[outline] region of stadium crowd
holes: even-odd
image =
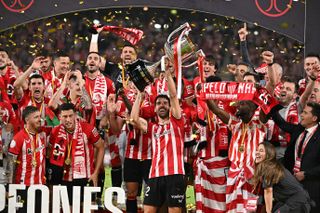
[[[279,53],[277,46],[259,50],[259,54],[253,54],[254,48],[247,44],[248,32],[246,25],[237,29],[229,29],[215,34],[214,39],[206,35],[196,40],[206,55],[191,74],[182,78],[182,98],[177,89],[176,62],[166,58],[161,69],[156,70],[154,82],[141,91],[137,89],[137,82],[131,82],[128,66],[140,58],[156,61],[165,53],[160,51],[166,41],[167,34],[158,34],[152,37],[151,28],[135,27],[144,30],[143,51],[129,43],[118,44],[118,40],[110,35],[109,47],[98,38],[105,37],[101,27],[97,26],[98,34],[87,35],[82,38],[74,32],[87,30],[80,24],[74,24],[72,30],[67,20],[51,34],[47,31],[41,33],[42,38],[38,40],[37,27],[29,25],[21,30],[21,42],[28,43],[28,35],[33,32],[35,40],[29,41],[38,47],[32,58],[27,49],[11,48],[0,48],[0,125],[0,184],[24,184],[28,187],[35,184],[64,185],[68,188],[69,202],[72,206],[73,186],[103,186],[105,175],[103,162],[106,155],[110,156],[112,186],[126,188],[126,212],[138,212],[137,198],[143,194],[143,212],[156,212],[161,207],[171,212],[186,212],[185,193],[186,185],[191,184],[195,186],[196,212],[320,212],[320,104],[319,82],[320,61],[318,52],[307,54],[303,61],[305,73],[301,79],[293,79],[283,70],[295,70],[295,66],[284,61],[293,59],[290,50],[291,42],[286,42],[289,57]],[[264,91],[269,99],[262,104],[246,99],[236,101],[200,99],[199,92],[204,90],[205,82],[212,86],[233,85],[237,88],[243,85],[247,88],[254,85],[254,90]],[[236,32],[239,50],[229,44],[234,40],[223,35]],[[219,70],[225,64],[231,80],[222,79]],[[231,52],[242,57],[235,58],[222,51],[221,42]],[[268,33],[262,32],[260,36],[256,36],[258,43],[268,38]],[[28,200],[27,193],[22,190],[20,195],[22,200]],[[81,58],[85,58],[85,70],[81,65]],[[26,205],[17,211],[26,212]],[[36,200],[36,206],[41,205],[40,198]],[[51,37],[62,38],[51,42]],[[203,29],[204,24],[192,31]],[[97,193],[97,203],[102,195]],[[270,99],[277,104],[271,106]],[[71,67],[71,61],[78,63]],[[103,54],[101,49],[108,49]],[[64,36],[68,32],[73,35]]]

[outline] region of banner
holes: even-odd
[[[19,208],[23,208],[27,205],[28,212],[34,212],[49,213],[49,208],[51,202],[52,204],[52,212],[55,213],[66,212],[70,212],[70,207],[71,206],[72,212],[80,212],[80,197],[83,196],[84,197],[83,204],[83,213],[89,213],[93,210],[98,210],[98,205],[93,203],[92,201],[95,193],[100,192],[101,188],[99,187],[84,187],[84,190],[82,192],[80,186],[73,186],[73,196],[72,205],[70,205],[69,201],[67,186],[55,185],[52,188],[52,193],[50,198],[49,188],[45,185],[32,185],[28,187],[24,185],[18,184],[9,184],[7,187],[7,192],[4,184],[0,184],[0,212],[7,209],[7,212],[16,212]],[[117,195],[117,203],[125,204],[125,192],[122,188],[116,187],[109,187],[104,192],[104,198],[103,202],[102,202],[107,210],[114,213],[123,213],[120,209],[113,205],[112,199],[115,192]],[[19,194],[23,191],[27,191],[27,201],[21,199]],[[36,191],[41,191],[41,200],[35,200],[36,195]],[[41,202],[41,209],[35,209],[35,202]]]
[[[199,97],[204,100],[211,100],[234,101],[238,101],[245,100],[252,101],[256,104],[261,107],[265,114],[269,113],[273,107],[279,104],[277,100],[263,87],[256,87],[254,83],[234,82],[213,82],[209,83],[203,83],[201,89],[198,93]]]

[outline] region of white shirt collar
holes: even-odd
[[[309,128],[305,129],[308,133],[310,133],[314,131],[318,126],[318,124],[315,125]]]

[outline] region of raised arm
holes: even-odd
[[[116,110],[118,108],[120,108],[121,107],[116,104],[116,98],[115,94],[110,94],[107,99],[107,118],[109,122],[110,126],[110,128],[114,134],[120,133],[122,127],[124,123],[123,119],[121,119],[118,115],[117,117]]]
[[[148,125],[146,120],[142,118],[139,116],[140,112],[140,106],[143,100],[142,93],[138,92],[136,99],[132,107],[132,110],[130,116],[132,120],[134,126],[143,131],[143,132],[147,132]]]
[[[99,34],[102,31],[103,27],[99,28],[97,28],[97,32],[99,33],[96,34],[92,34],[91,40],[89,48],[89,52],[97,52],[98,54],[99,50],[98,45],[98,40]],[[100,66],[99,66],[101,70],[104,70],[105,68],[106,60],[102,57],[100,56],[101,59]]]
[[[63,81],[61,85],[57,91],[54,94],[50,100],[48,104],[48,108],[49,107],[54,110],[56,110],[58,108],[60,101],[60,100],[63,95],[63,91],[68,87],[69,83],[70,71],[68,71],[64,77]]]
[[[274,68],[274,66],[272,65],[274,61],[274,55],[272,52],[268,51],[263,51],[262,54],[263,62],[267,64],[268,66],[267,74],[269,78],[269,80],[266,85],[266,89],[273,95],[274,94],[274,90],[276,86],[280,81],[280,79]]]
[[[15,94],[16,97],[19,101],[23,95],[23,86],[30,75],[33,72],[39,69],[41,63],[42,57],[36,57],[33,62],[29,68],[16,79],[13,85],[14,86]]]
[[[171,75],[170,69],[167,67],[166,66],[165,76],[167,80],[169,96],[170,96],[171,111],[172,117],[173,115],[176,119],[180,119],[182,114],[181,112],[181,108],[177,96],[176,86]]]
[[[254,67],[253,66],[250,60],[247,46],[247,42],[246,37],[248,34],[247,28],[247,24],[245,23],[244,22],[244,27],[239,30],[238,33],[240,41],[240,52],[242,57],[242,61],[245,63],[246,63],[252,67]]]
[[[207,105],[210,110],[215,114],[226,124],[230,123],[229,122],[230,117],[229,113],[228,113],[222,109],[218,107],[214,100],[207,100]]]
[[[272,118],[277,125],[284,131],[288,133],[293,134],[295,132],[297,132],[299,125],[292,124],[288,122],[285,121],[281,116],[278,111],[272,111],[272,115],[271,113]]]
[[[306,104],[307,101],[313,90],[315,85],[315,81],[317,80],[317,77],[320,71],[320,65],[315,65],[311,71],[309,77],[308,75],[309,80],[305,90],[301,96],[300,97],[299,103],[301,107],[302,110]]]

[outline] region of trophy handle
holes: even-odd
[[[205,57],[205,55],[202,49],[199,49],[196,53],[195,51],[195,55],[197,58],[203,56],[201,57]],[[195,61],[187,65],[183,65],[182,67],[184,68],[188,68],[193,66],[197,64],[197,61]],[[191,57],[192,56],[188,57],[191,58]]]
[[[185,28],[189,28],[188,32],[187,30],[187,35],[190,30],[191,32],[191,28],[188,22],[187,22],[185,23],[170,33],[170,34],[167,39],[168,44],[169,43],[172,42],[171,37],[174,37],[172,36],[181,30]]]

